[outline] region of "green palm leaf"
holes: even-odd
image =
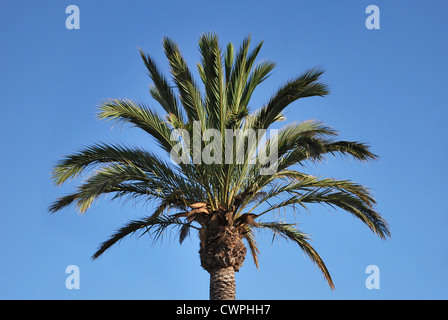
[[[98,118],[101,119],[114,120],[118,122],[127,122],[143,130],[152,136],[163,149],[169,153],[172,149],[174,145],[170,139],[171,131],[167,124],[158,113],[149,109],[145,105],[126,99],[109,99],[100,104]]]
[[[266,105],[259,110],[253,122],[253,127],[257,129],[266,129],[278,119],[284,109],[293,102],[302,98],[316,96],[324,96],[329,93],[327,85],[318,81],[320,77],[324,72],[322,69],[313,68],[305,72],[296,78],[288,82],[279,89]]]
[[[184,123],[182,112],[179,108],[177,99],[174,90],[172,89],[163,75],[159,70],[154,60],[148,55],[144,53],[142,49],[139,49],[140,54],[145,65],[148,70],[148,74],[153,81],[154,85],[150,87],[150,92],[152,96],[164,109],[169,115],[175,116],[180,123]]]

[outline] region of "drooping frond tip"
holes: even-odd
[[[276,234],[277,235],[294,242],[299,245],[299,246],[308,257],[318,266],[331,289],[335,289],[332,279],[328,270],[323,260],[311,245],[309,242],[310,239],[308,235],[302,232],[296,228],[296,224],[285,223],[281,222],[267,222],[265,223],[258,223],[256,227],[261,228],[268,229],[273,232],[275,238]]]

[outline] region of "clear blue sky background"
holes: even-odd
[[[368,141],[381,159],[366,165],[332,158],[309,171],[323,176],[352,179],[371,188],[378,202],[377,208],[390,223],[392,238],[383,242],[349,214],[313,206],[311,212],[287,213],[282,219],[299,222],[302,230],[312,235],[313,244],[328,266],[336,287],[332,292],[314,265],[294,244],[281,240],[271,241],[270,235],[259,233],[260,269],[256,270],[249,255],[237,278],[237,299],[448,299],[448,258],[447,159],[448,109],[446,96],[448,81],[448,2],[442,0],[263,1],[21,1],[3,0],[0,5],[0,46],[1,168],[0,299],[208,299],[208,274],[200,267],[197,238],[194,234],[180,246],[174,234],[155,246],[149,238],[124,240],[97,261],[90,260],[98,245],[126,221],[146,214],[148,208],[101,199],[83,216],[71,207],[51,216],[46,209],[55,198],[73,190],[75,182],[63,187],[52,186],[50,179],[51,168],[62,156],[94,142],[125,142],[154,150],[155,144],[136,129],[113,127],[95,119],[97,103],[104,98],[132,98],[158,108],[147,91],[150,82],[136,48],[143,47],[167,72],[167,65],[161,47],[162,38],[167,35],[176,41],[191,66],[199,59],[197,41],[204,31],[218,32],[223,47],[231,40],[237,47],[250,32],[254,42],[265,41],[259,58],[273,60],[278,64],[271,77],[261,85],[250,104],[259,108],[282,83],[308,68],[317,65],[327,68],[324,78],[332,90],[328,97],[301,100],[288,108],[288,121],[319,119],[339,130],[343,139]],[[72,3],[80,8],[80,30],[67,30],[65,8]],[[380,7],[380,30],[367,30],[365,8],[371,4]],[[65,286],[67,265],[77,265],[80,269],[80,290],[68,290]],[[367,265],[377,265],[380,270],[380,290],[368,290],[365,285]]]

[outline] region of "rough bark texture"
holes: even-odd
[[[210,275],[210,300],[231,300],[235,299],[235,273],[243,264],[247,250],[243,242],[243,235],[233,226],[227,226],[220,224],[210,223],[202,228],[200,232],[201,242],[201,247],[199,251],[201,261],[201,265]]]
[[[235,272],[233,267],[229,267],[225,268],[220,268],[210,272],[210,300],[234,300],[235,298],[236,287],[235,282]]]

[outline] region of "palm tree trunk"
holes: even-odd
[[[236,285],[235,284],[235,272],[233,267],[228,267],[226,268],[218,268],[210,271],[210,300],[235,300]]]

